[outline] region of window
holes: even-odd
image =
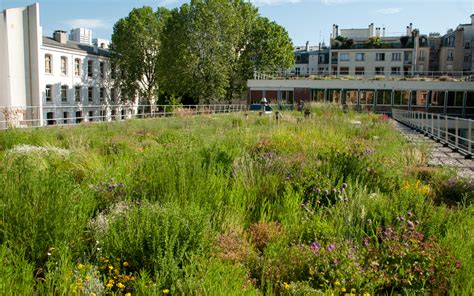
[[[103,78],[105,77],[105,66],[104,62],[100,62],[100,77]]]
[[[114,79],[115,79],[116,75],[116,68],[113,63],[111,66],[111,78]]]
[[[391,75],[400,75],[401,73],[401,68],[399,67],[392,67],[391,70]]]
[[[375,67],[375,75],[384,75],[384,67]]]
[[[68,86],[66,85],[62,85],[61,88],[61,100],[64,102],[68,101],[67,100],[67,94]]]
[[[342,75],[348,75],[349,73],[349,68],[347,67],[341,67],[339,71],[339,74]]]
[[[356,67],[355,70],[355,75],[364,75],[365,69],[364,67]]]
[[[324,63],[324,55],[319,55],[319,61],[318,59],[319,63]]]
[[[104,121],[106,116],[106,111],[104,110],[100,110],[100,120]]]
[[[81,111],[77,111],[75,114],[76,119],[76,123],[81,123],[83,118],[82,117],[82,113]]]
[[[52,100],[52,85],[46,85],[45,92],[45,97],[47,102],[53,101]]]
[[[470,60],[470,56],[465,56],[464,58],[464,62],[469,62]]]
[[[351,60],[349,58],[349,54],[347,53],[340,53],[339,58],[340,61],[347,61]]]
[[[423,50],[420,50],[419,55],[419,61],[424,61],[425,59],[425,54]]]
[[[54,112],[47,112],[46,116],[47,118],[47,125],[54,125],[56,123],[54,119]]]
[[[74,66],[74,73],[76,76],[80,76],[81,72],[81,63],[80,59],[75,59]]]
[[[453,51],[451,50],[449,51],[448,52],[447,57],[447,61],[453,61]]]
[[[89,111],[88,114],[89,120],[90,122],[94,121],[94,113],[93,115],[94,112],[93,111]]]
[[[68,123],[68,112],[63,112],[63,123],[66,124]]]
[[[88,87],[88,101],[91,102],[93,101],[93,87]]]
[[[401,61],[401,53],[392,53],[392,61]]]
[[[45,73],[47,73],[51,74],[52,72],[52,56],[48,54],[46,54],[45,57]]]
[[[393,93],[389,90],[382,90],[377,92],[377,105],[391,105],[391,93]]]
[[[81,100],[81,88],[80,86],[76,86],[75,89],[75,100],[76,102],[80,102]]]
[[[384,61],[385,59],[385,53],[376,53],[376,61]]]
[[[67,57],[62,56],[61,59],[61,74],[63,75],[67,75]]]
[[[87,69],[88,77],[93,77],[93,62],[94,61],[90,60],[89,59]]]
[[[295,75],[298,76],[300,75],[300,69],[301,68],[297,67],[295,69]]]
[[[104,100],[105,88],[102,87],[101,86],[100,91],[99,97],[102,102]]]
[[[299,63],[301,61],[301,57],[298,53],[296,56],[296,63]]]
[[[116,93],[115,88],[111,88],[111,99],[114,103],[116,99]]]
[[[364,61],[365,59],[365,54],[363,53],[356,53],[356,61]]]
[[[470,49],[470,42],[465,42],[465,49]]]

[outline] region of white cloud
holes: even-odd
[[[249,1],[251,2],[257,6],[271,6],[285,4],[293,4],[303,2],[303,0],[253,0]]]
[[[65,23],[73,28],[84,28],[93,29],[106,28],[110,28],[111,24],[103,20],[99,19],[70,19],[72,20],[67,20]]]
[[[378,13],[385,14],[396,14],[400,12],[401,12],[402,9],[400,8],[385,8],[377,10]]]
[[[355,2],[355,0],[321,0],[321,3],[325,5],[329,5],[342,4],[353,2]]]

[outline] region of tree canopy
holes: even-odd
[[[160,8],[155,13],[149,6],[132,10],[127,18],[119,20],[115,25],[112,40],[113,60],[120,69],[120,84],[123,94],[130,96],[136,94],[148,98],[156,96],[159,88],[161,92],[171,95],[191,98],[196,102],[207,102],[231,99],[242,95],[246,87],[246,81],[253,76],[253,71],[269,71],[289,68],[294,62],[292,44],[287,32],[283,27],[260,16],[257,9],[251,3],[241,0],[194,0],[171,11]]]

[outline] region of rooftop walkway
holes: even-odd
[[[422,144],[428,146],[430,150],[430,155],[428,164],[431,166],[448,166],[456,170],[459,176],[474,180],[474,160],[470,159],[466,159],[464,155],[453,151],[451,148],[443,146],[444,145],[431,139],[403,124],[397,121],[393,120],[393,123],[398,131],[404,135],[408,142],[418,145]]]

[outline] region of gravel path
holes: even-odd
[[[430,147],[430,158],[428,164],[431,166],[449,166],[457,170],[459,176],[465,177],[474,180],[474,160],[465,158],[461,153],[453,152],[451,148],[445,147],[441,144],[406,126],[392,119],[392,121],[396,129],[403,134],[408,141],[416,145],[423,143]]]

